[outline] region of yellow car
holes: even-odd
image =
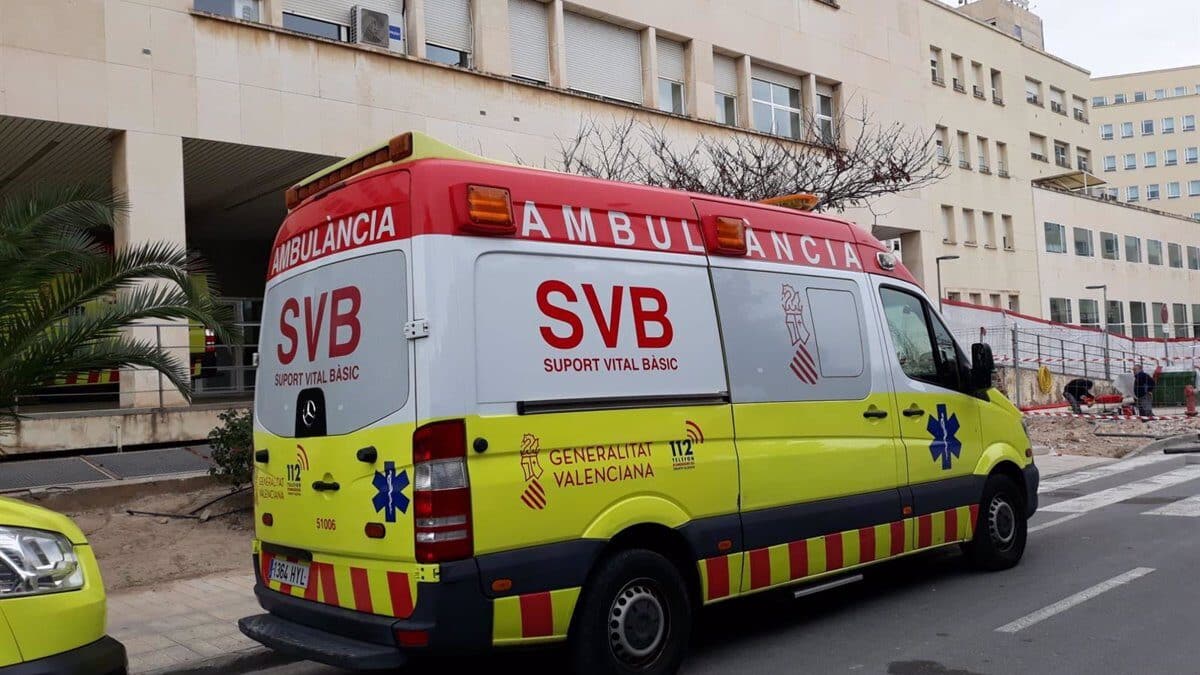
[[[66,675],[75,673],[93,675],[124,675],[127,671],[126,651],[122,644],[105,634],[105,592],[95,557],[82,531],[66,516],[15,500],[0,498],[0,675]]]

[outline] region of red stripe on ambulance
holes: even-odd
[[[729,564],[726,556],[717,556],[719,557],[706,559],[705,562],[708,585],[708,599],[713,600],[726,597],[730,594],[729,571]]]
[[[520,608],[523,639],[524,638],[553,636],[553,616],[551,594],[548,592],[520,595]]]
[[[751,588],[756,589],[766,587],[771,585],[771,571],[770,554],[767,548],[752,550],[749,555],[750,562]]]
[[[352,567],[350,569],[351,582],[355,606],[358,611],[373,613],[373,606],[371,598],[367,569]]]
[[[408,575],[400,572],[389,571],[386,576],[392,604],[392,615],[401,618],[406,618],[410,616],[414,608]]]
[[[876,545],[875,530],[873,526],[859,529],[859,540],[860,562],[870,562],[875,560],[876,556]]]

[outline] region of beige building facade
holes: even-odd
[[[0,2],[0,198],[48,180],[103,181],[131,197],[132,207],[115,236],[117,244],[158,239],[186,244],[206,256],[254,342],[270,240],[284,215],[282,192],[290,183],[337,159],[406,130],[422,131],[475,153],[538,164],[554,160],[561,140],[573,135],[583,120],[634,117],[660,124],[680,140],[703,134],[770,134],[800,141],[826,131],[825,120],[865,105],[877,121],[935,134],[947,177],[932,187],[887,198],[847,215],[882,238],[896,240],[906,263],[933,294],[940,257],[944,291],[968,301],[1049,317],[1042,218],[1068,222],[1067,215],[1039,214],[1034,180],[1091,170],[1102,145],[1090,105],[1094,84],[1086,70],[1043,52],[1028,31],[990,25],[986,0],[958,8],[933,0],[658,0],[41,0]],[[241,393],[253,385],[253,344],[223,349],[221,377],[197,383],[201,393]],[[160,405],[156,377],[137,375],[121,378],[121,404],[135,408]],[[179,325],[138,328],[186,358],[187,330]]]
[[[1109,199],[1138,204],[1200,220],[1200,134],[1197,130],[1197,117],[1200,113],[1200,66],[1180,68],[1099,78],[1093,80],[1095,141],[1099,163],[1097,172],[1107,183],[1104,193]]]

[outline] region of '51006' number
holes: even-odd
[[[316,528],[319,530],[325,530],[332,531],[336,530],[336,520],[332,518],[322,518],[318,517],[316,520]]]

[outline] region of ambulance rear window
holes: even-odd
[[[266,429],[280,436],[337,435],[358,430],[404,408],[409,396],[409,345],[402,332],[408,317],[407,261],[402,251],[389,251],[346,259],[298,274],[268,288],[265,295],[256,399],[256,417]],[[305,434],[305,416],[296,412],[301,403],[308,407],[308,400],[318,401],[317,410],[308,413],[321,415],[319,431]]]

